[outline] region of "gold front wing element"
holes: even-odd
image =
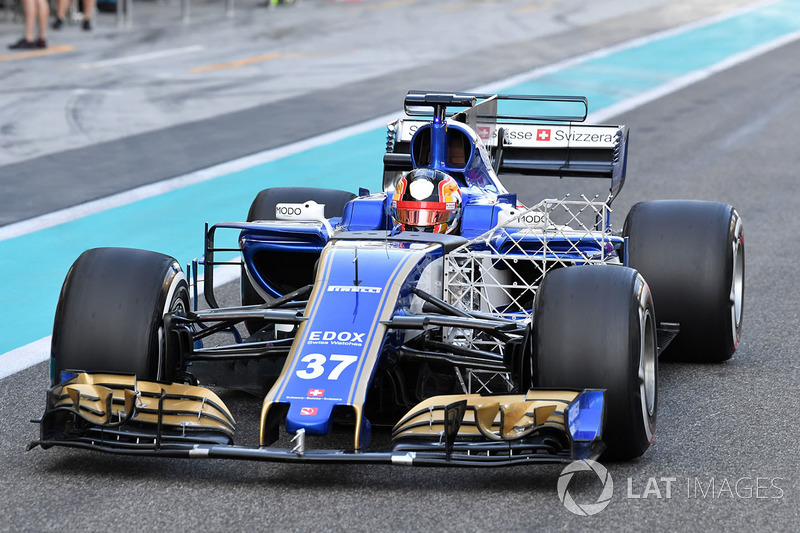
[[[235,430],[235,421],[229,410],[215,393],[202,387],[174,383],[170,384],[138,380],[132,375],[78,373],[75,377],[51,389],[49,411],[66,410],[97,426],[112,427],[119,426],[130,421],[186,429],[220,431],[232,437]]]
[[[494,441],[519,439],[544,426],[551,426],[566,432],[564,421],[564,411],[580,393],[576,391],[531,390],[527,394],[483,396],[477,394],[463,395],[436,396],[428,399],[415,406],[393,429],[393,440],[418,437],[439,437],[445,430],[445,408],[457,402],[466,401],[466,409],[456,437],[466,439],[482,439]]]

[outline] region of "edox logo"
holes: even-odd
[[[337,332],[335,331],[315,331],[310,333],[308,339],[310,343],[327,342],[335,344],[343,344],[362,345],[364,342],[366,333],[360,333],[344,331]]]

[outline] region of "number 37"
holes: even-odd
[[[300,379],[314,379],[320,377],[325,371],[326,357],[321,354],[307,354],[299,360],[307,364],[306,368],[295,372]],[[339,363],[330,371],[327,380],[337,380],[345,369],[357,360],[358,356],[352,355],[331,354],[330,361]]]

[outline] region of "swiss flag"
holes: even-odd
[[[310,415],[312,416],[317,414],[318,408],[314,407],[302,407],[300,411],[300,415]]]
[[[307,395],[307,396],[314,397],[319,397],[324,395],[325,390],[323,389],[309,389]]]
[[[538,129],[537,132],[537,140],[542,141],[549,141],[550,139],[551,134],[551,130],[549,129]]]

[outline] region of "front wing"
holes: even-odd
[[[306,450],[304,430],[297,431],[292,441],[293,448],[234,446],[235,421],[229,410],[213,391],[199,386],[138,380],[129,374],[63,373],[62,382],[49,390],[46,409],[41,421],[41,437],[28,448],[59,446],[86,448],[113,453],[195,458],[219,458],[295,462],[331,462],[380,463],[423,466],[497,466],[597,458],[603,450],[604,391],[598,390],[555,390],[533,389],[524,394],[489,396],[470,394],[431,397],[416,406],[393,428],[391,449],[383,451]]]

